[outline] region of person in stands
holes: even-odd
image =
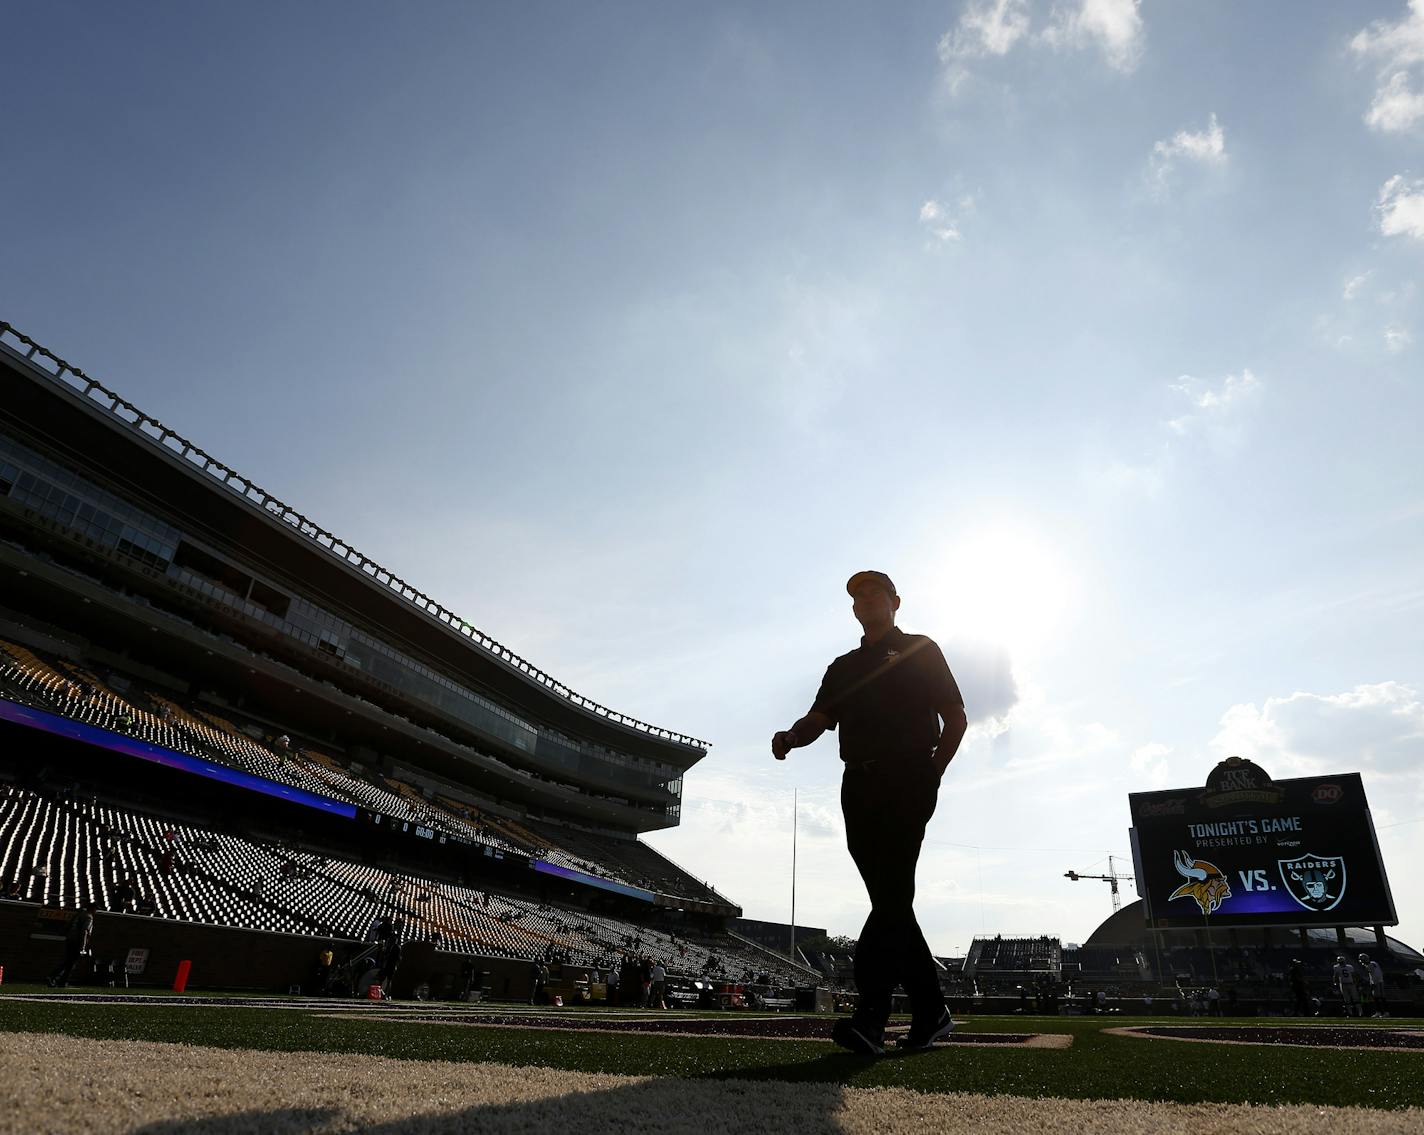
[[[111,897],[110,910],[118,912],[129,912],[133,910],[136,898],[136,890],[133,876],[128,876],[116,887]]]

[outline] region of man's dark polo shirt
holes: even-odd
[[[896,627],[874,644],[865,645],[833,660],[826,672],[811,710],[829,717],[832,729],[839,726],[841,760],[852,766],[868,761],[884,762],[887,767],[928,759],[941,734],[938,710],[944,706],[964,705],[961,693],[938,645],[926,636],[907,634]]]

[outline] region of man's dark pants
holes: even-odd
[[[83,947],[81,943],[75,942],[66,942],[64,961],[49,975],[50,982],[56,985],[68,985],[74,970],[83,955]]]
[[[903,984],[917,1021],[935,1022],[945,1007],[938,981],[938,969],[913,912],[915,871],[927,823],[935,809],[939,778],[927,756],[911,762],[874,761],[863,767],[847,766],[842,784],[841,799],[846,826],[848,848],[867,887],[872,909],[858,940],[855,957],[855,977],[861,1003],[855,1014],[858,1024],[878,1032],[889,1018],[893,989]]]

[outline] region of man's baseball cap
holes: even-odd
[[[880,587],[892,596],[896,596],[897,592],[894,583],[888,575],[882,572],[870,570],[858,571],[851,576],[846,585],[847,593],[853,595],[857,588],[864,583],[872,583]]]

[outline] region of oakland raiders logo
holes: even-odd
[[[1278,860],[1278,864],[1282,881],[1292,898],[1305,909],[1316,912],[1329,911],[1339,904],[1345,892],[1346,880],[1345,864],[1342,857],[1311,854],[1295,858]]]

